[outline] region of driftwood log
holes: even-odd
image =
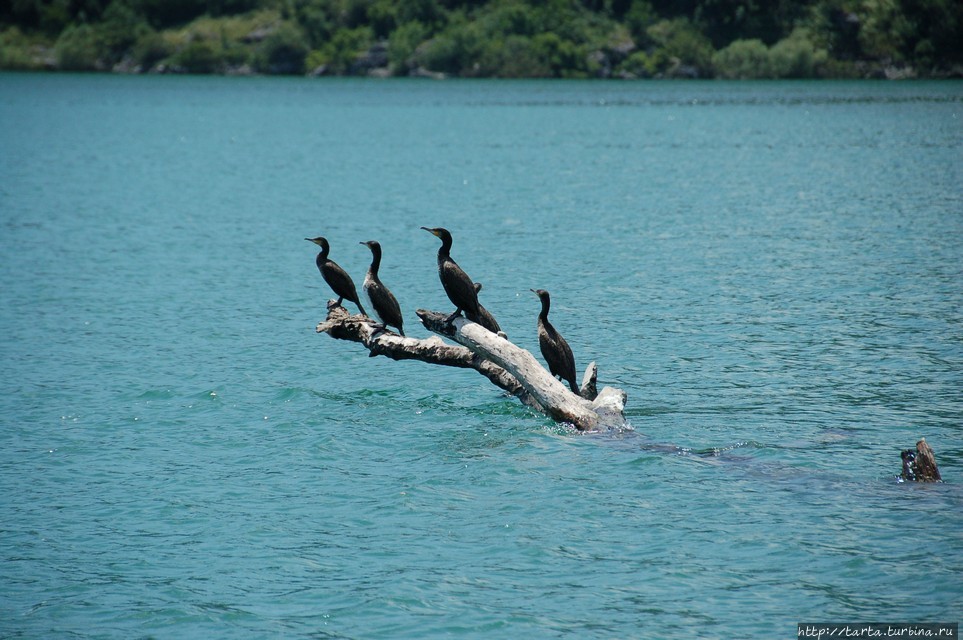
[[[926,482],[941,482],[942,479],[935,460],[935,455],[931,447],[926,443],[925,438],[921,438],[916,444],[916,450],[909,449],[901,452],[902,464],[902,471],[900,478],[905,481]]]
[[[517,346],[501,335],[497,335],[463,317],[456,317],[451,324],[445,322],[446,314],[418,309],[417,315],[428,330],[457,342],[461,346],[449,345],[436,336],[425,339],[406,337],[378,329],[370,319],[360,315],[351,315],[344,307],[334,306],[329,302],[327,318],[316,327],[317,333],[326,333],[333,338],[361,343],[368,349],[370,357],[381,355],[396,360],[416,360],[430,364],[475,369],[491,382],[529,406],[560,422],[569,423],[582,431],[625,427],[624,407],[627,395],[621,390],[608,387],[596,393],[597,367],[593,361],[586,370],[579,396],[574,394],[543,367],[530,352]]]

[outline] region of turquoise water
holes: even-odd
[[[0,638],[321,638],[786,638],[800,621],[958,621],[963,602],[963,91],[959,83],[753,83],[441,82],[2,74],[0,78],[0,439]],[[537,352],[535,287],[553,292],[552,319],[573,347],[579,368],[597,360],[601,383],[625,389],[630,430],[582,436],[523,407],[475,373],[368,357],[357,345],[314,334],[328,297],[305,236],[327,235],[334,258],[360,282],[371,254],[359,241],[377,238],[384,247],[383,279],[401,300],[409,334],[425,338],[414,309],[451,310],[435,274],[436,239],[418,227],[445,226],[455,234],[454,257],[485,289],[481,298],[516,344]],[[898,484],[899,452],[922,436],[934,447],[946,484]]]

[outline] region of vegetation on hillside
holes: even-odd
[[[387,0],[13,0],[0,6],[0,69],[89,70],[127,72],[228,73],[407,76],[621,78],[683,77],[696,78],[922,77],[963,77],[963,1],[950,0]]]

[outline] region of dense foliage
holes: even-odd
[[[689,77],[758,78],[963,76],[963,1],[950,0],[404,0],[14,0],[0,4],[0,68],[149,72],[374,75],[446,75],[466,77]]]

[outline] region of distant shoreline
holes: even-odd
[[[93,69],[73,70],[50,68],[0,68],[0,73],[24,73],[58,75],[143,76],[221,77],[226,78],[290,78],[333,79],[422,81],[497,80],[516,81],[523,80],[632,83],[637,82],[668,82],[685,81],[710,82],[718,81],[727,82],[778,82],[783,81],[830,82],[839,81],[882,82],[945,81],[963,81],[963,69],[932,75],[919,75],[909,70],[898,68],[883,68],[863,76],[825,76],[806,78],[737,78],[661,76],[647,77],[616,77],[567,78],[530,76],[524,77],[465,77],[437,72],[424,71],[403,76],[377,73],[362,75],[339,75],[314,73],[296,74],[276,74],[239,69],[233,69],[220,72],[190,72],[173,69],[140,71],[103,70]]]
[[[145,70],[123,66],[117,68],[65,69],[50,65],[39,64],[34,66],[6,67],[0,66],[0,73],[82,74],[129,76],[160,76],[271,77],[329,78],[375,80],[431,80],[435,81],[456,80],[538,80],[543,81],[564,80],[630,82],[694,80],[699,81],[737,81],[760,82],[787,80],[824,81],[896,81],[963,80],[963,67],[923,76],[910,67],[880,66],[865,65],[860,67],[866,72],[859,75],[830,76],[826,75],[796,78],[734,78],[680,74],[661,74],[650,76],[611,75],[584,77],[526,76],[463,76],[437,72],[422,68],[416,69],[405,75],[394,74],[387,68],[374,68],[364,74],[334,74],[319,70],[297,74],[259,71],[247,66],[228,68],[216,71],[191,71],[174,66],[164,66]]]
[[[910,0],[840,6],[837,0],[805,0],[793,3],[643,0],[424,0],[400,3],[389,0],[232,0],[114,0],[68,3],[27,0],[0,9],[0,70],[260,76],[414,77],[418,78],[639,79],[963,79],[963,6],[956,0],[933,0],[924,7]]]

